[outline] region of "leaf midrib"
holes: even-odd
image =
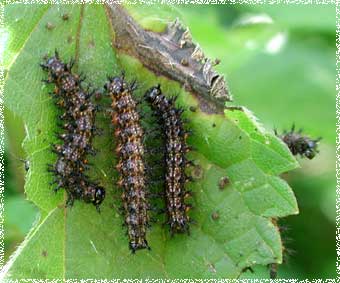
[[[81,31],[83,23],[85,4],[82,4],[81,7],[78,25],[76,35],[75,51],[74,62],[75,63],[73,68],[75,73],[76,72],[78,71],[79,60],[80,40]],[[65,204],[63,210],[64,210],[63,216],[64,214],[64,236],[63,241],[64,239],[63,248],[63,280],[66,280],[66,252],[67,232],[67,207]],[[67,195],[65,190],[64,192],[64,204],[66,203],[67,199]]]

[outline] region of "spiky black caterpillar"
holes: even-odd
[[[84,80],[79,76],[72,73],[73,60],[68,65],[61,61],[57,52],[55,52],[55,56],[47,59],[41,66],[44,70],[48,72],[48,78],[45,82],[54,84],[55,88],[52,96],[57,100],[56,104],[63,113],[59,118],[65,122],[62,126],[63,133],[56,135],[63,143],[52,146],[52,150],[58,155],[58,159],[54,165],[50,165],[49,170],[55,174],[55,179],[53,183],[56,183],[55,191],[64,188],[68,195],[67,205],[72,205],[75,199],[80,199],[88,203],[93,203],[98,210],[105,196],[105,189],[96,183],[91,181],[85,174],[88,165],[87,154],[94,154],[94,150],[92,146],[93,137],[96,130],[95,123],[96,108],[90,99],[91,95],[89,91],[82,88],[81,83]]]
[[[281,223],[280,219],[274,218],[271,219],[271,220],[273,224],[278,230],[280,234],[281,238],[282,252],[282,264],[286,264],[289,262],[289,258],[295,254],[295,251],[292,249],[287,247],[291,241],[291,238],[289,237],[289,233],[288,233],[290,229],[286,224]],[[279,263],[272,263],[268,265],[269,271],[270,279],[276,279],[278,274],[279,267]]]
[[[136,109],[136,103],[132,96],[135,85],[133,82],[130,86],[124,79],[124,74],[120,77],[115,77],[109,78],[109,82],[104,86],[112,100],[112,122],[115,127],[115,136],[117,140],[116,152],[120,158],[117,167],[120,177],[117,185],[123,189],[122,198],[123,206],[125,214],[125,223],[129,240],[129,246],[133,253],[139,249],[149,248],[146,238],[147,229],[149,225],[149,218],[148,214],[149,206],[147,198],[145,169],[144,159],[143,130],[140,125],[140,117]]]
[[[322,139],[320,138],[316,139],[312,139],[307,136],[303,136],[302,134],[302,130],[300,129],[299,131],[295,132],[295,125],[293,125],[290,132],[287,133],[285,130],[282,135],[278,135],[277,131],[275,129],[275,134],[287,145],[293,155],[299,155],[303,157],[307,157],[309,159],[313,159],[318,152],[319,152],[317,148],[318,146],[318,142]]]
[[[165,160],[166,164],[165,183],[165,196],[167,216],[171,234],[185,232],[189,232],[189,224],[190,220],[188,214],[191,205],[185,203],[185,199],[191,194],[185,189],[185,183],[191,179],[185,175],[185,168],[190,165],[185,156],[190,149],[186,144],[186,140],[188,133],[184,130],[183,123],[181,116],[183,110],[175,107],[174,102],[175,99],[167,99],[162,93],[159,85],[148,90],[145,95],[146,100],[151,104],[151,108],[155,111],[161,122],[161,127],[165,136]]]

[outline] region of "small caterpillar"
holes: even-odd
[[[125,213],[125,223],[129,240],[129,246],[133,253],[139,249],[150,248],[146,239],[146,232],[149,225],[149,218],[148,214],[149,206],[147,198],[146,185],[145,166],[144,161],[143,130],[140,125],[140,117],[136,109],[136,103],[132,97],[132,93],[135,88],[135,83],[129,85],[124,79],[124,74],[120,77],[115,77],[109,78],[109,82],[106,83],[104,87],[109,94],[112,100],[112,122],[115,127],[115,136],[118,141],[116,152],[120,158],[116,168],[120,174],[120,178],[117,185],[123,189],[122,198],[123,206]]]
[[[189,232],[189,224],[190,220],[188,214],[191,207],[190,205],[185,203],[185,199],[190,196],[189,192],[185,190],[185,183],[191,179],[185,175],[185,168],[191,163],[186,159],[185,155],[190,149],[186,143],[186,139],[189,133],[184,130],[181,115],[184,110],[175,108],[174,103],[174,99],[167,99],[162,93],[159,85],[148,90],[145,95],[146,100],[151,104],[151,108],[154,110],[161,121],[161,127],[164,131],[166,147],[165,154],[166,171],[165,176],[165,196],[167,216],[171,234],[185,232]]]
[[[276,130],[274,130],[276,136],[277,136],[286,144],[293,155],[298,155],[298,154],[302,157],[306,157],[309,159],[313,159],[318,152],[319,152],[317,148],[318,147],[318,143],[321,139],[322,138],[314,139],[314,140],[306,136],[301,135],[302,131],[301,129],[297,132],[295,132],[295,125],[293,125],[290,132],[287,133],[285,130],[282,135],[278,135],[278,134]]]
[[[91,94],[88,90],[84,90],[81,85],[82,78],[71,71],[73,64],[73,60],[68,64],[63,63],[59,58],[57,51],[54,56],[48,59],[41,65],[42,69],[48,72],[48,79],[44,82],[55,84],[55,88],[53,93],[51,93],[52,97],[56,99],[56,104],[63,113],[59,118],[66,122],[62,125],[63,133],[56,136],[63,142],[52,146],[52,151],[58,155],[58,159],[54,165],[49,165],[49,171],[54,173],[56,179],[52,182],[58,185],[54,188],[54,192],[64,187],[68,195],[67,205],[72,205],[75,199],[81,199],[88,203],[93,203],[99,212],[99,207],[105,197],[105,189],[89,179],[85,174],[88,165],[87,154],[95,154],[92,144],[92,140],[96,129],[94,124],[95,122],[96,108],[90,100]]]
[[[289,262],[289,258],[295,254],[295,251],[292,249],[287,247],[291,241],[291,239],[288,234],[290,228],[288,227],[284,224],[280,223],[279,219],[273,218],[271,220],[274,226],[277,227],[281,237],[282,249],[282,263],[280,264],[286,264]],[[276,279],[278,275],[279,265],[278,263],[270,263],[269,265],[268,263],[269,273],[270,279]]]

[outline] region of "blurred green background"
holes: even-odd
[[[199,43],[208,57],[221,59],[221,64],[216,67],[219,71],[225,74],[234,98],[234,104],[249,107],[270,132],[275,126],[280,131],[290,128],[293,122],[313,137],[322,137],[319,155],[311,161],[299,159],[302,168],[283,176],[293,188],[299,203],[300,214],[279,221],[286,229],[283,240],[287,250],[287,261],[279,267],[278,278],[336,278],[335,227],[335,119],[335,5],[244,5],[206,6],[183,5],[171,7],[181,13],[185,24],[189,26],[195,41]],[[38,210],[24,198],[24,189],[25,167],[29,167],[29,160],[25,161],[25,154],[21,147],[25,134],[24,122],[15,117],[6,108],[5,113],[6,139],[5,165],[7,169],[5,173],[5,257],[6,261],[23,239],[39,216]],[[269,278],[269,270],[265,267],[256,267],[253,274],[249,271],[243,274],[241,278]],[[159,17],[154,9],[154,18]]]

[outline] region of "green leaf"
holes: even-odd
[[[299,30],[304,32],[308,32],[312,30],[315,32],[319,32],[328,33],[333,35],[334,31],[335,4],[327,5],[307,5],[303,6],[297,5],[287,5],[283,4],[275,5],[265,4],[267,5],[240,5],[237,7],[241,10],[250,12],[255,15],[255,14],[259,15],[268,14],[272,17],[275,22],[292,30]],[[318,18],[317,22],[314,18]]]
[[[106,17],[105,7],[100,5],[60,5],[49,7],[35,22],[34,31],[23,35],[24,39],[14,37],[12,47],[24,42],[8,73],[5,84],[5,105],[25,122],[27,134],[23,145],[31,165],[26,181],[25,189],[27,196],[41,211],[41,219],[38,225],[32,230],[5,267],[3,276],[10,279],[31,278],[51,279],[57,278],[236,278],[248,266],[282,261],[282,250],[280,234],[270,219],[298,213],[298,209],[292,190],[277,175],[297,167],[296,161],[282,142],[262,128],[251,113],[247,110],[226,110],[224,114],[207,114],[200,111],[197,98],[182,89],[178,83],[157,76],[146,69],[136,59],[117,52],[111,45],[113,33]],[[104,135],[95,138],[95,147],[101,151],[91,160],[94,164],[90,174],[106,188],[107,196],[102,206],[102,212],[98,215],[93,206],[78,202],[70,209],[64,208],[65,194],[61,192],[54,196],[49,183],[53,177],[46,171],[46,164],[55,162],[56,156],[50,152],[50,143],[55,142],[54,131],[59,131],[56,125],[58,112],[48,94],[52,87],[44,85],[41,81],[46,75],[38,65],[45,54],[53,54],[56,47],[65,61],[74,56],[77,60],[76,69],[86,74],[88,82],[99,88],[103,87],[107,74],[119,74],[123,68],[129,79],[136,78],[140,85],[135,94],[140,98],[147,88],[159,82],[167,95],[179,94],[178,104],[188,109],[191,105],[197,108],[196,112],[185,111],[185,115],[190,121],[187,126],[194,131],[188,142],[197,149],[189,154],[196,164],[191,173],[196,180],[187,186],[194,192],[192,216],[196,223],[191,226],[191,235],[177,235],[171,238],[167,228],[159,222],[153,224],[148,235],[151,251],[143,250],[133,255],[129,250],[122,217],[119,211],[121,190],[115,186],[116,174],[115,169],[114,140],[109,117],[104,113],[98,114],[98,126],[103,128]],[[5,16],[22,15],[27,12],[23,5],[15,5],[15,12],[6,6]],[[219,189],[219,181],[226,176],[230,179],[230,184],[223,189]],[[60,16],[67,11],[70,20],[64,22]],[[50,30],[45,27],[49,21],[56,26]],[[108,106],[109,101],[103,100],[102,105]],[[36,6],[38,12],[42,7]]]
[[[3,62],[5,67],[9,68],[11,64],[20,51],[24,44],[26,40],[35,29],[37,24],[41,18],[48,9],[50,5],[39,5],[34,4],[30,5],[23,5],[19,8],[21,13],[18,13],[18,7],[15,5],[6,5],[5,25],[5,29],[1,30],[2,37],[6,40],[6,44],[4,47],[6,51],[4,55]]]

